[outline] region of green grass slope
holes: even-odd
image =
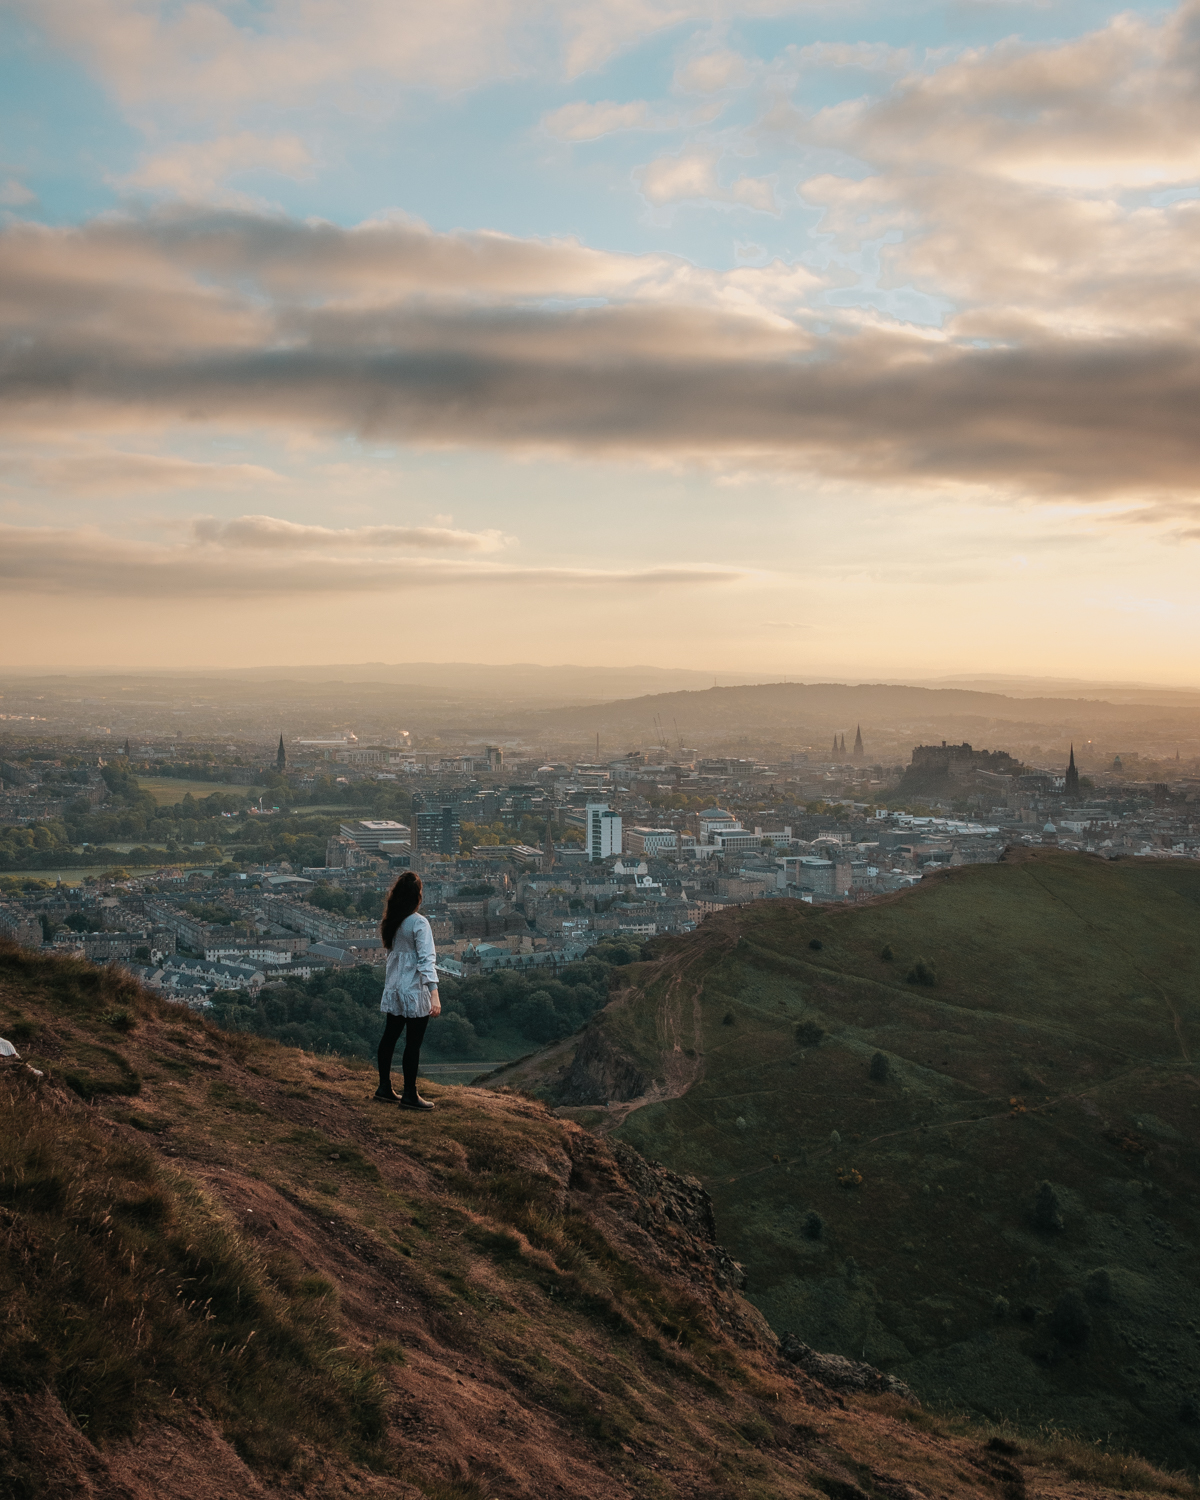
[[[760,902],[708,920],[695,935],[660,945],[585,1036],[576,1064],[545,1088],[580,1105],[591,1082],[634,1072],[652,1080],[642,1099],[577,1113],[679,1171],[697,1174],[714,1197],[719,1236],[748,1270],[748,1295],[776,1330],[892,1370],[927,1400],[1033,1426],[1048,1422],[1194,1469],[1200,1461],[1200,1095],[1200,865],[1100,860],[1044,850],[942,875],[901,896],[847,909]]]

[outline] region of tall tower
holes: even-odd
[[[276,766],[279,774],[283,774],[286,768],[286,754],[283,737],[281,732],[279,739],[276,760]]]
[[[553,834],[553,816],[547,816],[541,864],[542,873],[547,873],[553,868],[556,857]]]
[[[621,855],[623,850],[622,821],[620,814],[610,809],[607,803],[586,804],[585,811],[585,835],[589,862],[594,862]]]
[[[861,726],[856,726],[856,735],[852,752],[854,763],[859,764],[864,760],[864,749],[861,731]]]
[[[833,738],[832,753],[835,760],[839,752],[838,736],[835,734]]]
[[[1072,743],[1070,751],[1069,763],[1064,777],[1064,796],[1076,799],[1079,795],[1079,774],[1075,763]]]

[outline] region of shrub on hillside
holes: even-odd
[[[885,945],[882,950],[880,956],[883,961],[891,962],[894,957],[893,951],[890,945]]]
[[[887,1083],[890,1073],[890,1064],[887,1055],[878,1050],[872,1057],[869,1069],[869,1076],[872,1081],[878,1083]]]
[[[810,939],[809,946],[810,950],[820,951],[823,947],[823,943],[821,939],[817,938]]]
[[[823,1238],[824,1222],[822,1217],[816,1210],[811,1210],[806,1213],[803,1223],[803,1232],[806,1238],[815,1241]]]
[[[825,1034],[823,1029],[814,1022],[810,1020],[798,1024],[795,1035],[797,1043],[804,1047],[814,1047],[819,1046]]]
[[[1037,1188],[1034,1206],[1033,1219],[1035,1227],[1044,1232],[1062,1231],[1064,1225],[1058,1197],[1049,1181],[1042,1181]]]
[[[919,957],[906,974],[906,982],[913,984],[922,984],[928,986],[933,986],[937,984],[936,970],[934,965]]]
[[[1080,1348],[1087,1343],[1091,1333],[1091,1320],[1083,1299],[1077,1291],[1068,1290],[1059,1297],[1046,1325],[1051,1335],[1067,1348]]]
[[[1113,1291],[1111,1275],[1107,1269],[1101,1268],[1092,1271],[1087,1277],[1084,1294],[1088,1302],[1098,1305],[1108,1304],[1112,1299]]]

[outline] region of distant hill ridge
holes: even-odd
[[[740,728],[745,734],[801,725],[822,731],[885,724],[891,726],[909,719],[920,725],[947,725],[944,737],[954,738],[954,726],[991,724],[1085,726],[1097,729],[1145,729],[1149,726],[1173,726],[1193,736],[1200,728],[1200,705],[1118,703],[1099,698],[1053,697],[1016,697],[973,689],[899,686],[885,683],[855,684],[778,682],[666,692],[591,706],[546,710],[530,716],[529,723],[560,731],[613,732],[651,729],[656,718],[686,736],[714,730]]]

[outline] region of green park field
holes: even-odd
[[[138,785],[152,796],[159,806],[170,806],[180,801],[189,793],[197,801],[217,793],[233,794],[240,797],[244,795],[249,800],[256,800],[264,789],[260,787],[233,786],[225,783],[187,780],[170,778],[138,777]]]

